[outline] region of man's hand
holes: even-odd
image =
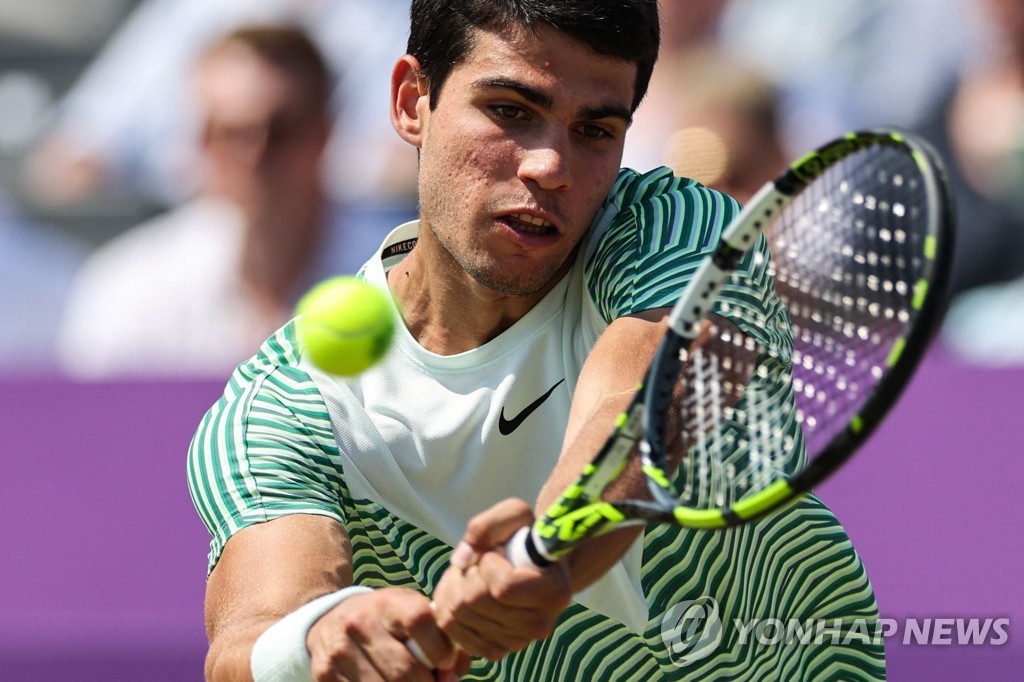
[[[206,679],[213,681],[250,679],[252,646],[267,628],[311,600],[352,584],[350,543],[341,523],[327,517],[295,514],[250,526],[232,536],[208,582],[206,601],[207,623],[211,646],[206,665]],[[323,616],[307,631],[306,642],[316,680],[423,680],[452,680],[469,670],[469,655],[457,651],[437,625],[428,597],[411,590],[388,588],[349,597]],[[417,661],[404,645],[412,637],[439,671],[438,675]]]
[[[534,521],[530,506],[521,500],[510,499],[497,504],[473,518],[468,525],[465,535],[453,554],[451,567],[442,577],[434,596],[436,621],[448,636],[468,653],[494,661],[550,635],[559,616],[571,601],[572,593],[568,572],[561,562],[542,571],[532,568],[514,568],[505,557],[504,545],[516,530]]]
[[[428,598],[416,592],[397,588],[388,588],[348,598],[324,616],[311,628],[307,637],[307,647],[311,655],[313,676],[317,682],[341,680],[429,682],[436,679],[454,680],[469,669],[469,656],[464,652],[458,651],[437,625]],[[415,640],[439,673],[439,677],[415,659],[403,643],[410,637]]]

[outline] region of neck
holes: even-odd
[[[480,347],[500,335],[530,311],[562,278],[557,277],[540,291],[527,296],[514,296],[500,293],[481,284],[468,275],[442,248],[421,231],[420,238],[410,253],[388,273],[389,286],[399,302],[406,326],[422,347],[440,355],[453,355]]]

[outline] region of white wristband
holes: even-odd
[[[353,585],[315,599],[290,613],[267,629],[255,642],[250,659],[250,667],[254,682],[312,682],[311,659],[306,643],[309,630],[320,618],[347,598],[373,591],[369,587]]]

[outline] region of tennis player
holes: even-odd
[[[304,359],[289,323],[234,373],[222,397],[202,420],[190,448],[188,478],[195,505],[212,535],[205,616],[211,643],[205,672],[210,680],[427,680],[464,675],[473,680],[875,679],[884,677],[883,648],[869,638],[829,636],[790,647],[741,636],[734,623],[759,618],[829,619],[838,630],[878,618],[874,597],[860,560],[834,517],[813,497],[785,515],[721,533],[659,527],[600,537],[549,570],[510,567],[499,546],[570,481],[610,432],[612,421],[629,400],[663,331],[663,315],[738,208],[733,199],[662,169],[641,173],[618,168],[632,114],[645,93],[660,41],[656,0],[414,0],[408,51],[393,69],[391,115],[395,129],[419,154],[420,220],[397,227],[361,270],[363,278],[391,289],[401,316],[396,342],[382,363],[353,380],[327,376]],[[748,280],[725,297],[736,308],[753,307],[779,328],[747,331],[785,344],[785,319],[764,272],[750,267]],[[701,605],[704,621],[679,624],[675,616],[691,602]],[[424,666],[406,647],[411,638],[431,662]],[[619,490],[636,495],[627,479]]]

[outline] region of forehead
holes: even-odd
[[[241,47],[228,47],[207,58],[198,75],[198,92],[203,108],[208,114],[231,119],[252,119],[270,117],[278,114],[299,113],[308,109],[309,105],[302,95],[306,85],[301,78],[264,60],[253,52]]]
[[[478,79],[505,78],[551,92],[558,101],[578,100],[590,105],[599,104],[629,108],[633,98],[636,83],[637,67],[635,63],[597,53],[588,46],[549,26],[542,25],[534,29],[519,28],[503,33],[479,30],[475,34],[472,47],[464,60],[453,69],[450,78],[472,82]]]

